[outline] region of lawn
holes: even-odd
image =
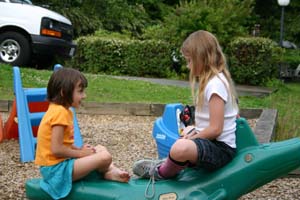
[[[133,80],[132,81],[114,78],[109,76],[90,74],[84,74],[88,80],[88,88],[86,89],[87,97],[85,101],[102,102],[125,102],[129,103],[133,102],[140,103],[172,103],[179,102],[191,104],[191,97],[189,88],[183,88],[172,86],[164,86],[148,82]],[[49,78],[52,72],[51,70],[38,70],[27,68],[20,68],[23,87],[27,88],[46,87]],[[13,93],[13,75],[11,66],[0,65],[0,99],[11,100],[14,98]]]
[[[279,87],[277,91],[268,96],[263,98],[249,97],[240,97],[241,108],[266,108],[277,109],[278,113],[278,123],[276,131],[276,135],[275,140],[281,140],[289,138],[298,137],[300,136],[300,128],[299,124],[300,118],[300,83],[292,83],[286,83]]]
[[[87,97],[86,101],[101,102],[138,103],[160,103],[164,104],[169,103],[176,103],[180,102],[184,104],[191,104],[191,94],[189,88],[185,88],[173,86],[164,86],[148,82],[133,80],[127,80],[117,79],[110,76],[85,73],[89,83],[87,90]],[[240,108],[269,108],[278,110],[278,123],[275,140],[281,140],[300,136],[300,127],[298,124],[300,120],[300,111],[299,107],[300,103],[300,83],[287,83],[279,86],[277,91],[266,97],[261,98],[249,96],[239,98]],[[52,71],[46,70],[38,70],[27,68],[21,68],[21,72],[23,87],[29,88],[34,87],[46,87],[47,83]],[[14,98],[13,91],[13,80],[12,67],[5,65],[0,65],[0,100],[11,100]]]

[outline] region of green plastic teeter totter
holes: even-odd
[[[233,161],[224,167],[216,171],[211,173],[189,169],[185,170],[178,176],[174,179],[158,181],[155,182],[155,196],[150,199],[187,200],[203,200],[207,199],[211,200],[224,199],[233,200],[271,181],[276,178],[286,174],[300,166],[300,139],[296,138],[279,142],[264,144],[259,144],[247,122],[244,118],[237,119],[237,132],[236,130],[238,154]],[[128,184],[103,180],[103,179],[94,173],[82,180],[74,183],[71,193],[65,199],[76,199],[80,200],[84,199],[111,200],[139,200],[146,199],[144,195],[148,180],[142,179],[131,179]],[[47,194],[40,189],[39,184],[40,179],[31,179],[26,182],[26,194],[28,199],[51,199]]]

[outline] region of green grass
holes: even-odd
[[[89,83],[87,90],[87,97],[86,101],[101,102],[138,103],[176,103],[191,104],[191,96],[190,89],[186,88],[171,86],[164,86],[148,82],[118,79],[107,76],[91,74],[85,74]],[[280,86],[277,91],[267,97],[261,98],[253,97],[249,96],[245,97],[240,97],[240,108],[269,108],[278,110],[278,123],[275,140],[281,140],[300,136],[300,127],[298,124],[300,120],[300,83],[289,83],[281,85]],[[52,71],[46,70],[38,70],[27,68],[21,68],[22,81],[25,88],[46,87],[47,83]],[[13,100],[13,81],[12,68],[9,66],[0,64],[0,99],[5,100]]]
[[[300,128],[299,124],[300,120],[300,83],[287,83],[279,87],[277,92],[275,92],[268,96],[264,98],[248,97],[241,97],[240,100],[242,108],[264,108],[277,109],[278,113],[278,123],[276,131],[276,135],[275,140],[281,140],[289,138],[298,137],[300,136]]]
[[[102,102],[120,102],[133,103],[131,102],[140,103],[170,103],[181,102],[187,104],[191,103],[191,94],[189,89],[172,86],[163,86],[143,81],[117,79],[109,76],[90,74],[84,74],[88,80],[88,88],[86,89],[87,97],[85,101]],[[22,79],[23,88],[33,88],[46,87],[50,76],[52,72],[51,70],[38,70],[27,68],[20,68]],[[13,91],[13,76],[12,67],[5,65],[0,65],[0,99],[11,100],[14,98]]]

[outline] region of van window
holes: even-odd
[[[16,3],[27,4],[31,4],[33,3],[29,0],[10,0],[11,3]]]

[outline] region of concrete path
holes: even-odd
[[[138,80],[147,81],[158,84],[175,86],[184,87],[188,87],[190,86],[188,81],[176,80],[165,79],[153,78],[134,77],[128,76],[112,76],[115,78],[129,80]],[[236,85],[236,89],[239,96],[254,96],[261,97],[266,96],[272,93],[273,92],[271,89],[263,87],[252,86],[240,85]]]

